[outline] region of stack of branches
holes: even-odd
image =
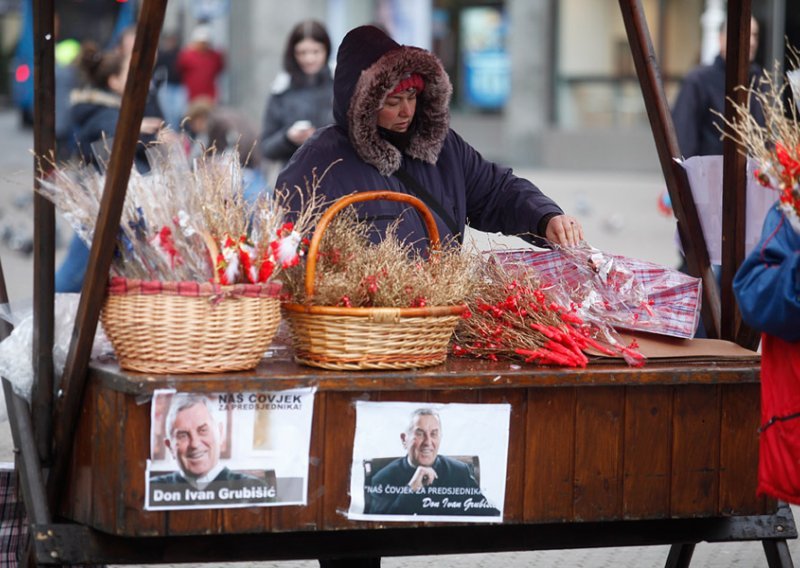
[[[306,298],[304,285],[306,268],[304,263],[285,271],[283,277],[284,287],[291,302],[327,306],[356,307],[417,307],[459,305],[475,291],[476,283],[475,276],[480,259],[450,243],[444,243],[440,249],[424,253],[413,243],[401,241],[397,235],[397,221],[389,227],[382,238],[376,244],[371,237],[375,229],[370,223],[359,219],[355,208],[349,207],[338,213],[328,226],[322,238],[318,254],[313,298]]]
[[[575,309],[566,307],[570,305],[569,299],[559,299],[554,289],[547,289],[534,269],[524,265],[505,263],[489,254],[482,265],[481,286],[468,302],[469,311],[456,331],[453,352],[456,356],[472,356],[496,361],[500,358],[517,359],[546,365],[585,367],[588,362],[587,351],[623,358],[632,366],[643,365],[644,357],[637,351],[638,345],[634,342],[625,347],[611,327],[598,320],[590,322],[578,316]]]
[[[240,282],[263,282],[275,276],[285,263],[273,256],[274,243],[293,232],[298,234],[311,229],[314,222],[313,214],[308,213],[288,228],[286,222],[291,193],[287,190],[269,192],[265,189],[252,203],[245,200],[243,174],[237,148],[218,153],[213,147],[191,161],[178,137],[165,130],[157,142],[146,149],[150,171],[144,175],[134,169],[131,173],[121,217],[116,250],[111,269],[113,275],[137,279],[171,281],[208,281],[221,274],[224,285]],[[51,200],[84,243],[91,246],[105,183],[106,163],[100,159],[97,165],[80,162],[52,163],[52,172],[41,176],[41,193]],[[310,212],[315,212],[314,206],[305,208]]]
[[[772,72],[765,70],[757,82],[749,86],[738,87],[748,93],[746,104],[733,103],[735,111],[733,120],[729,121],[721,113],[716,113],[723,121],[724,125],[721,129],[723,135],[735,141],[743,153],[753,158],[759,165],[754,175],[762,186],[776,192],[781,207],[795,227],[800,231],[800,123],[798,119],[800,104],[800,52],[789,46],[789,58],[793,68],[786,73],[787,82],[782,81],[777,62]],[[751,99],[762,108],[765,119],[764,127],[759,124],[749,110]],[[783,103],[788,99],[787,87],[791,89],[796,105]]]

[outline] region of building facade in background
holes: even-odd
[[[272,80],[278,73],[287,32],[299,20],[313,16],[327,25],[335,48],[349,28],[366,23],[381,24],[401,43],[430,48],[441,58],[454,83],[453,121],[460,129],[475,130],[463,134],[490,158],[517,165],[587,169],[659,170],[658,161],[617,0],[295,0],[288,2],[257,0],[169,0],[164,28],[182,31],[185,39],[199,20],[211,24],[215,45],[228,53],[228,69],[221,82],[222,100],[261,122]],[[642,0],[669,102],[673,100],[684,74],[701,61],[708,61],[716,55],[717,31],[725,16],[725,0]],[[792,0],[753,0],[753,11],[762,27],[759,61],[762,65],[784,60],[784,35],[795,46],[800,45],[800,10],[791,10]]]

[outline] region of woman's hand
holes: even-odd
[[[573,217],[566,215],[557,215],[549,220],[546,228],[545,239],[562,246],[577,246],[584,238],[583,230],[581,224]]]

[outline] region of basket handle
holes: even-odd
[[[335,215],[343,209],[355,203],[376,200],[383,200],[401,202],[412,205],[420,214],[426,227],[430,242],[429,250],[438,250],[440,245],[439,231],[435,221],[427,206],[419,199],[410,195],[392,191],[385,190],[381,191],[369,191],[361,192],[342,197],[332,204],[321,217],[317,224],[308,249],[306,265],[305,286],[306,297],[307,301],[313,297],[318,253],[323,234]]]
[[[216,268],[217,264],[217,260],[219,253],[219,249],[213,237],[207,231],[198,231],[198,233],[202,238],[206,246],[209,257],[210,258],[213,284],[218,285],[220,284],[220,280],[218,272]]]

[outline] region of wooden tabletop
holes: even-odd
[[[755,383],[759,380],[760,359],[756,356],[725,359],[714,357],[651,359],[642,367],[634,368],[620,360],[595,359],[585,368],[546,367],[510,361],[495,362],[465,358],[449,358],[444,364],[421,369],[386,371],[330,371],[295,364],[286,348],[277,348],[253,370],[221,374],[154,375],[121,370],[115,360],[92,363],[89,374],[106,388],[136,395],[151,393],[154,389],[169,388],[199,392],[216,392],[230,390],[233,381],[237,390],[279,390],[314,386],[323,391],[477,389],[582,386],[709,384]]]

